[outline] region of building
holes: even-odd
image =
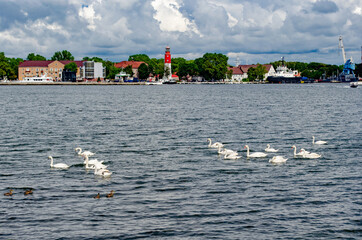
[[[127,67],[128,66],[132,66],[133,76],[133,77],[137,78],[139,77],[138,74],[138,70],[139,66],[143,63],[146,63],[142,61],[121,61],[123,62],[115,63],[114,65],[116,68],[123,69]]]
[[[172,78],[171,61],[170,47],[168,46],[167,46],[165,51],[164,64],[164,79],[169,80],[173,79]]]
[[[106,75],[106,69],[107,68],[103,67],[103,63],[99,62],[89,61],[84,61],[82,66],[80,69],[80,79],[84,80],[85,81],[91,81],[104,80]]]
[[[56,81],[61,81],[62,77],[62,73],[65,65],[69,64],[67,63],[75,62],[78,68],[76,73],[77,77],[77,79],[81,75],[80,69],[83,65],[83,61],[57,61],[48,60],[44,61],[25,61],[19,64],[18,71],[18,78],[21,82],[26,77],[35,77],[46,76],[51,77]]]
[[[235,81],[240,82],[248,78],[248,74],[247,73],[250,68],[255,68],[259,65],[239,65],[236,67],[232,67],[228,69],[232,70],[232,77],[231,81]],[[264,80],[269,76],[271,76],[275,74],[275,70],[273,66],[270,64],[265,64],[261,66],[263,66],[266,68],[267,72],[264,76]]]

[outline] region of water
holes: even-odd
[[[11,239],[198,239],[361,239],[362,168],[361,157],[361,89],[352,89],[342,84],[315,84],[311,85],[188,85],[164,86],[0,86],[1,105],[0,144],[0,239]],[[110,179],[103,179],[84,169],[81,158],[74,153],[77,146],[96,153],[95,158],[104,162],[113,173]],[[252,151],[262,151],[268,143],[279,150],[278,154],[290,158],[285,164],[273,165],[267,161],[272,157],[246,160],[244,146],[248,144]],[[224,161],[215,151],[208,148],[206,139],[210,137],[241,153],[242,159]],[[294,159],[291,147],[294,143],[298,147],[322,154],[320,159]],[[55,163],[63,162],[71,166],[69,170],[51,170],[48,155],[53,155]],[[317,140],[327,140],[329,145],[317,146],[311,145],[314,134]],[[34,189],[33,195],[24,196],[23,192],[29,188]],[[2,194],[14,188],[14,195],[8,198]],[[113,199],[104,196],[112,190],[116,191]],[[97,193],[101,193],[101,199],[93,199]]]

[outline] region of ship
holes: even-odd
[[[267,82],[274,84],[285,83],[300,83],[307,80],[308,79],[303,79],[303,81],[299,74],[297,70],[292,70],[288,68],[287,67],[284,62],[284,57],[282,57],[282,64],[276,68],[276,72],[273,74],[267,77]]]

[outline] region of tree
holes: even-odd
[[[16,59],[12,58],[6,58],[4,52],[0,52],[0,79],[6,78],[11,79],[16,79],[17,77],[19,61],[20,62],[23,60],[19,58]]]
[[[66,70],[68,70],[72,72],[77,72],[78,67],[76,63],[75,62],[71,62],[71,63],[65,65],[64,68]]]
[[[210,80],[217,80],[224,79],[226,75],[227,69],[228,64],[227,66],[228,57],[222,54],[212,53],[205,53],[202,58],[199,58],[195,60],[195,64],[196,64],[199,70],[200,75],[204,77],[205,79]]]
[[[27,60],[32,61],[45,61],[46,59],[46,58],[42,56],[37,54],[35,55],[34,53],[30,53],[29,55],[28,53]]]
[[[179,64],[178,68],[178,72],[177,73],[180,78],[185,77],[189,75],[190,76],[194,76],[198,74],[197,69],[197,67],[194,61],[192,59],[191,61],[187,61]]]
[[[132,65],[129,65],[123,69],[125,73],[132,77],[134,75],[132,67]]]
[[[251,66],[248,70],[247,75],[248,73],[248,77],[247,80],[252,82],[256,80],[257,78],[257,73],[256,68],[252,67]]]
[[[74,57],[73,56],[69,51],[65,50],[61,51],[61,52],[59,51],[54,53],[53,57],[50,59],[54,61],[57,60],[59,61],[66,60],[74,61]]]
[[[261,80],[263,80],[265,75],[268,71],[267,72],[266,67],[260,64],[257,64],[257,67],[255,69],[256,79]]]
[[[149,76],[149,70],[147,64],[143,63],[139,66],[138,70],[139,78],[142,79],[147,79]]]
[[[129,61],[142,61],[148,64],[150,60],[149,56],[145,54],[135,54],[137,55],[133,55],[129,56],[128,62]]]

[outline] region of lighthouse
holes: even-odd
[[[167,80],[170,80],[172,78],[171,65],[171,57],[170,48],[171,47],[167,46],[165,51],[164,64],[164,76],[163,78]]]

